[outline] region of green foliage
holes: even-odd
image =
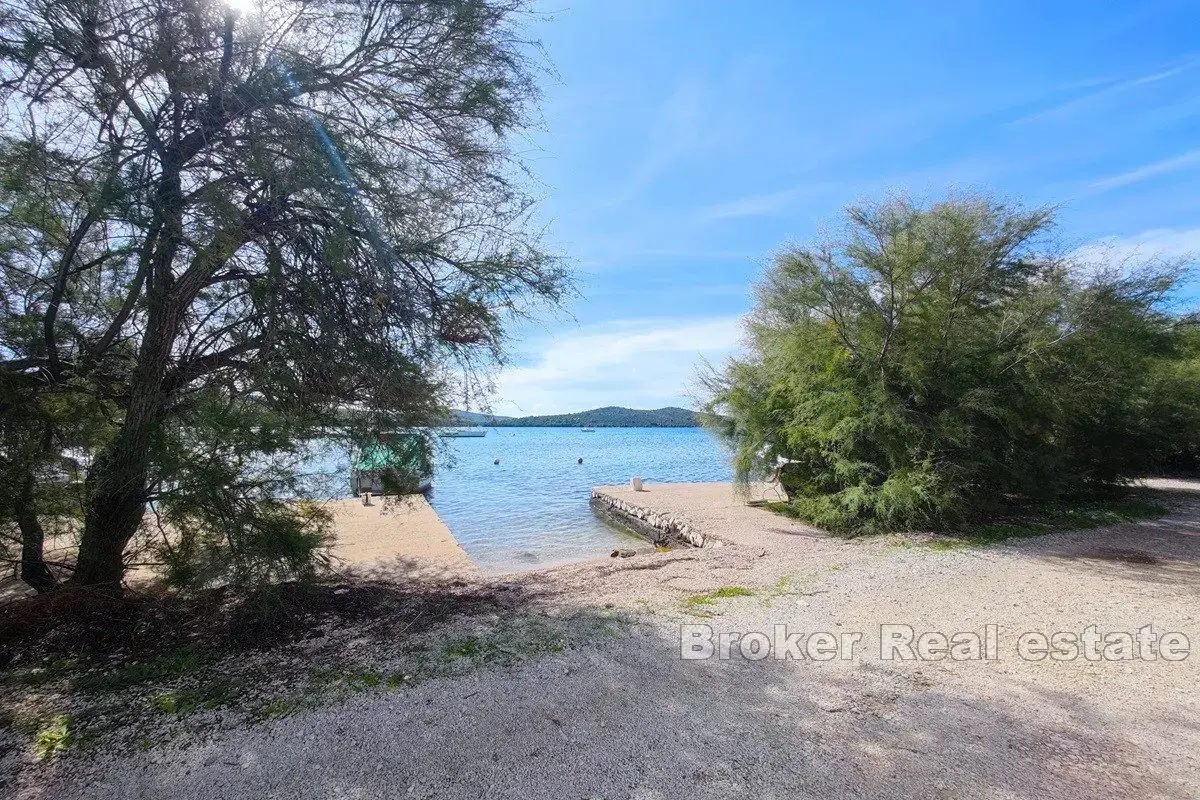
[[[1043,243],[1053,220],[1047,211],[1021,212],[985,199],[955,198],[923,209],[903,200],[849,210],[845,237],[781,251],[758,290],[757,308],[749,324],[751,355],[707,376],[706,423],[734,444],[738,479],[765,477],[778,470],[792,513],[828,530],[846,533],[932,528],[977,518],[1011,497],[1050,500],[1144,473],[1159,464],[1173,442],[1197,441],[1196,386],[1176,358],[1187,338],[1163,308],[1182,272],[1171,265],[1126,272],[1093,272],[1056,254]]]
[[[293,698],[276,698],[255,709],[256,716],[260,719],[268,719],[288,716],[298,710],[301,706],[300,700]]]
[[[565,631],[553,624],[534,618],[514,620],[513,624],[503,630],[490,630],[479,634],[464,636],[447,641],[440,648],[440,661],[450,665],[510,664],[541,654],[563,652],[568,642],[568,633],[589,638],[606,636],[612,633],[619,620],[602,616],[594,619],[582,618],[580,627],[572,631]]]
[[[38,687],[53,684],[73,677],[79,668],[79,662],[73,658],[60,657],[45,661],[41,666],[23,669],[13,669],[7,670],[0,680],[5,684],[21,687]]]
[[[1153,364],[1147,381],[1144,419],[1155,428],[1159,439],[1165,443],[1158,466],[1165,472],[1195,474],[1200,471],[1200,329],[1195,318],[1189,318],[1179,328],[1174,350],[1156,359]]]
[[[513,143],[537,94],[520,24],[522,0],[428,1],[377,4],[352,13],[322,0],[297,0],[275,10],[267,27],[215,0],[110,0],[99,14],[92,0],[37,4],[2,3],[0,58],[11,113],[0,123],[0,407],[2,414],[0,482],[21,490],[0,498],[2,533],[19,524],[28,550],[41,550],[41,536],[30,521],[55,512],[40,486],[76,488],[71,514],[81,530],[73,583],[119,592],[129,550],[150,510],[158,517],[172,582],[189,586],[282,580],[319,571],[327,520],[295,500],[321,496],[294,476],[307,441],[332,438],[357,446],[446,420],[451,400],[474,400],[502,358],[508,321],[561,298],[569,280],[559,259],[542,249]],[[74,448],[82,450],[87,480],[44,475]]]
[[[210,710],[228,706],[236,702],[242,693],[241,687],[235,682],[218,678],[204,681],[195,686],[185,688],[168,690],[154,694],[150,699],[152,706],[166,714],[183,717],[201,709]]]
[[[969,547],[986,546],[1011,539],[1032,537],[1058,531],[1078,530],[1157,519],[1171,510],[1166,504],[1130,493],[1121,493],[1112,497],[1090,497],[1038,503],[1008,504],[997,509],[989,517],[938,536],[916,540],[905,538],[892,542],[890,546],[900,549],[922,548],[937,551],[959,551]],[[788,504],[779,504],[781,513],[794,513]]]
[[[161,488],[152,498],[153,537],[146,548],[165,568],[164,575],[169,586],[195,589],[220,584],[255,586],[312,577],[328,566],[329,513],[306,498],[323,488],[304,476],[301,465],[310,454],[303,439],[308,421],[295,415],[282,415],[248,398],[232,398],[222,391],[196,392],[189,404],[166,426],[156,443],[154,483]]]
[[[36,734],[34,744],[37,757],[43,760],[48,759],[56,753],[67,750],[70,746],[73,738],[70,718],[66,715],[60,714],[53,717],[46,726]]]
[[[147,660],[126,663],[111,671],[82,674],[75,681],[77,689],[86,692],[118,692],[146,683],[162,683],[194,675],[211,662],[211,655],[201,649],[188,647],[169,650]]]
[[[103,445],[111,434],[114,406],[103,397],[87,397],[73,390],[77,384],[46,392],[43,382],[44,368],[36,374],[5,368],[12,364],[27,364],[46,354],[46,317],[50,309],[28,301],[41,297],[48,287],[35,266],[63,245],[71,211],[90,196],[106,196],[112,189],[71,168],[70,160],[57,155],[36,142],[14,141],[0,136],[0,557],[21,563],[20,576],[40,592],[52,589],[57,577],[42,561],[44,537],[68,532],[81,519],[84,500],[82,454]],[[79,239],[77,251],[99,264],[119,262],[124,248],[85,236]],[[65,300],[74,303],[94,296],[98,286],[85,276],[67,276],[60,286]],[[53,314],[65,337],[83,335],[67,314]]]
[[[164,713],[175,715],[189,713],[195,706],[186,698],[182,698],[179,692],[172,690],[155,695],[152,699],[154,706]]]
[[[480,660],[484,658],[486,653],[490,651],[491,647],[480,639],[476,637],[460,638],[447,643],[443,649],[443,655],[446,660],[465,659]]]

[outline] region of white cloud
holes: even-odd
[[[1186,229],[1164,229],[1148,230],[1134,235],[1105,237],[1078,248],[1071,254],[1074,259],[1086,266],[1096,268],[1108,266],[1119,266],[1153,260],[1169,261],[1182,259],[1194,261],[1200,253],[1200,228]]]
[[[1105,178],[1091,183],[1089,188],[1096,192],[1101,192],[1123,187],[1155,177],[1176,172],[1196,166],[1200,166],[1200,148],[1183,154],[1146,165],[1140,168]]]
[[[719,361],[735,350],[743,334],[740,315],[698,319],[658,319],[614,322],[556,336],[547,341],[537,361],[531,365],[506,369],[498,376],[492,405],[494,413],[521,415],[562,413],[609,405],[650,408],[672,405],[690,406],[687,395],[694,382],[697,364],[703,359]]]

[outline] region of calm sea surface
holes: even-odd
[[[603,523],[589,508],[590,489],[596,485],[625,484],[636,474],[649,482],[725,481],[731,478],[730,462],[723,448],[709,434],[698,428],[600,428],[588,434],[576,428],[491,428],[485,438],[443,439],[454,463],[440,463],[434,478],[430,502],[474,561],[484,570],[505,571],[546,565],[599,556],[640,541]]]
[[[586,433],[577,428],[490,428],[484,438],[442,438],[429,500],[456,539],[483,571],[515,571],[605,555],[615,548],[635,545],[642,541],[605,523],[592,512],[589,502],[592,486],[628,483],[633,475],[652,482],[724,481],[732,479],[728,455],[712,436],[697,428],[602,428]],[[335,444],[315,445],[303,471],[314,483],[313,492],[330,496],[344,496],[348,489],[349,455]]]

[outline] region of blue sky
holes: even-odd
[[[777,247],[815,237],[848,203],[903,192],[919,199],[940,197],[950,190],[982,190],[1029,206],[1058,205],[1060,242],[1071,248],[1103,244],[1116,252],[1172,256],[1200,249],[1200,12],[1196,2],[1097,3],[1093,2],[703,2],[699,0],[545,0],[532,33],[541,40],[556,74],[543,80],[542,126],[516,145],[541,183],[535,188],[549,245],[569,258],[577,275],[579,295],[537,323],[517,325],[512,365],[499,374],[493,408],[500,413],[550,413],[613,404],[641,407],[687,404],[699,359],[719,360],[736,348],[752,285]]]

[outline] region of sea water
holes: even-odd
[[[711,435],[699,428],[599,428],[589,433],[576,428],[491,428],[485,437],[444,439],[445,451],[438,460],[429,501],[467,553],[485,571],[519,570],[606,555],[614,549],[632,546],[643,542],[603,522],[590,508],[590,489],[600,485],[627,484],[634,475],[650,482],[730,481],[730,457]]]
[[[592,433],[576,428],[489,428],[485,438],[440,438],[429,501],[462,547],[481,569],[487,572],[517,571],[607,555],[613,550],[643,544],[642,540],[605,522],[590,509],[590,489],[602,485],[627,485],[634,475],[650,483],[731,480],[730,456],[711,435],[699,428],[598,428]],[[331,443],[314,443],[300,472],[313,484],[309,491],[321,496],[346,496],[349,490],[349,457],[345,450]]]

